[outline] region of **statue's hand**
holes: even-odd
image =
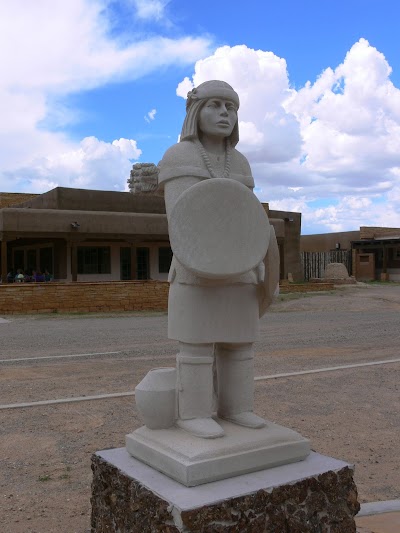
[[[257,277],[258,283],[264,283],[265,277],[265,265],[263,261],[262,261],[258,264],[257,269]]]

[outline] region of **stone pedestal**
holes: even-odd
[[[302,460],[306,458],[310,452],[310,441],[294,431],[267,420],[267,427],[253,430],[219,419],[218,420],[225,433],[224,438],[204,439],[195,437],[176,427],[160,430],[151,430],[144,426],[126,436],[126,447],[129,453],[136,458],[188,487],[211,482]]]
[[[353,468],[346,463],[313,452],[303,461],[188,488],[130,456],[125,448],[97,452],[92,459],[93,480],[92,489],[92,533],[118,532],[123,533],[151,533],[155,532],[174,533],[304,533],[356,533],[354,516],[358,511],[357,490],[353,480]]]

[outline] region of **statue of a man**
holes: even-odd
[[[217,417],[239,425],[255,429],[265,427],[265,420],[253,413],[254,381],[253,344],[257,337],[262,298],[265,312],[265,286],[272,294],[279,281],[279,266],[270,267],[266,261],[268,281],[264,281],[265,268],[263,260],[241,275],[218,276],[214,279],[202,275],[180,262],[171,240],[174,256],[169,274],[170,290],[169,296],[168,337],[179,341],[177,360],[177,426],[197,437],[210,438],[222,437],[225,431],[213,416],[215,392],[217,388]],[[221,81],[208,81],[189,92],[186,105],[186,114],[179,143],[168,149],[159,165],[159,186],[164,190],[167,214],[170,226],[174,210],[187,190],[206,180],[217,180],[221,187],[223,180],[239,182],[247,195],[254,188],[254,182],[248,160],[234,148],[239,141],[238,120],[239,97],[230,85]],[[275,234],[272,227],[268,252],[279,263]],[[267,294],[267,306],[272,298]],[[206,256],[210,251],[200,250]]]

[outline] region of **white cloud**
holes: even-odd
[[[169,0],[163,0],[165,1],[157,0],[133,0],[133,3],[136,9],[136,14],[140,19],[149,20],[154,20],[158,21],[164,17],[166,5],[169,3]]]
[[[211,79],[221,79],[231,84],[239,94],[240,98],[241,143],[239,149],[243,149],[252,161],[281,162],[287,161],[300,154],[301,140],[298,121],[293,114],[286,112],[284,104],[292,92],[289,86],[285,60],[276,56],[271,52],[257,51],[250,49],[244,45],[231,47],[225,46],[217,49],[213,55],[201,60],[197,61],[192,79],[186,78],[180,83],[177,89],[177,94],[185,98],[188,91],[194,86]]]
[[[2,69],[0,80],[0,158],[1,162],[0,181],[0,190],[15,190],[15,183],[11,183],[4,177],[7,171],[19,176],[35,162],[46,160],[47,156],[74,152],[77,148],[76,142],[63,133],[62,129],[66,124],[79,118],[76,111],[63,106],[63,97],[110,83],[137,79],[155,70],[171,65],[186,65],[207,54],[211,41],[206,38],[181,37],[174,39],[157,36],[152,36],[136,42],[122,43],[112,36],[108,10],[111,0],[69,0],[65,2],[55,2],[51,0],[38,0],[34,2],[15,1],[0,3],[0,62]],[[158,8],[160,13],[166,2],[144,2],[137,8],[144,17],[145,3],[155,14]]]
[[[180,96],[186,100],[188,92],[194,87],[193,82],[187,77],[185,77],[183,81],[178,84],[176,91],[177,96]]]
[[[157,111],[154,107],[152,110],[147,113],[144,117],[144,120],[149,123],[154,120],[155,120],[155,116],[157,112]]]
[[[33,90],[53,92],[59,94],[96,87],[106,82],[130,79],[134,79],[162,66],[178,63],[183,64],[191,63],[208,50],[211,42],[204,38],[183,37],[176,39],[156,36],[126,45],[109,36],[110,24],[103,11],[109,1],[72,0],[55,4],[52,0],[42,0],[32,3],[15,0],[15,2],[3,2],[0,8],[0,56],[3,69],[2,80],[6,87],[13,87],[15,92]]]
[[[94,137],[85,137],[76,149],[56,155],[39,158],[31,163],[29,167],[5,173],[7,180],[20,185],[21,189],[36,192],[44,192],[57,186],[111,190],[123,190],[129,175],[133,160],[137,160],[141,156],[141,151],[137,146],[136,141],[122,138],[109,143],[101,141]]]
[[[361,225],[400,225],[400,210],[397,203],[400,196],[400,91],[390,80],[391,69],[384,55],[362,38],[349,50],[342,64],[334,68],[328,67],[313,83],[309,82],[297,91],[290,87],[285,60],[270,52],[256,51],[245,46],[221,47],[213,55],[196,62],[192,79],[186,78],[178,85],[177,94],[185,97],[188,90],[209,79],[224,79],[238,91],[241,102],[239,113],[241,139],[239,146],[251,163],[260,197],[263,201],[269,201],[274,208],[303,211],[303,229],[318,232],[356,229]],[[317,212],[318,202],[322,205]]]

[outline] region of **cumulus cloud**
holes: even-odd
[[[76,149],[55,155],[39,158],[33,161],[29,167],[7,172],[5,174],[6,179],[21,186],[23,190],[27,190],[35,192],[44,192],[57,186],[61,186],[81,188],[93,188],[107,190],[123,190],[130,172],[133,160],[137,160],[141,156],[141,151],[137,146],[136,141],[122,138],[109,143],[99,140],[94,137],[85,137]]]
[[[147,113],[144,117],[144,120],[149,123],[155,119],[155,114],[156,116],[157,111],[154,107],[152,110]]]
[[[225,46],[217,49],[213,55],[196,62],[194,74],[192,80],[186,78],[178,85],[177,94],[185,98],[189,90],[203,82],[212,79],[222,79],[233,86],[240,96],[240,119],[241,141],[239,148],[243,150],[252,161],[281,162],[287,161],[300,154],[301,140],[298,121],[293,114],[287,112],[284,107],[284,103],[292,93],[289,84],[287,72],[286,61],[270,52],[252,50],[244,45],[231,47]]]
[[[211,45],[208,38],[184,36],[175,39],[154,35],[140,41],[120,42],[111,29],[110,10],[111,0],[70,0],[56,3],[51,0],[38,0],[34,2],[15,1],[11,2],[2,2],[0,6],[0,62],[2,69],[0,80],[0,157],[1,163],[0,190],[15,190],[15,182],[11,183],[5,178],[6,171],[19,176],[15,169],[19,168],[21,172],[35,162],[46,160],[47,156],[55,157],[59,154],[72,153],[78,149],[75,141],[62,132],[62,128],[70,122],[79,119],[79,113],[62,105],[66,96],[110,83],[134,80],[151,72],[170,65],[186,65],[207,54]],[[167,2],[136,2],[138,13],[143,17],[161,13]]]
[[[303,211],[303,229],[312,232],[337,231],[356,229],[361,225],[400,226],[400,210],[397,202],[400,196],[400,91],[390,80],[391,68],[383,54],[363,39],[353,45],[340,65],[328,68],[314,81],[297,90],[291,87],[285,60],[269,52],[253,50],[245,46],[221,47],[212,55],[196,63],[192,78],[186,78],[178,85],[177,94],[183,97],[194,86],[211,79],[223,79],[232,85],[240,95],[241,103],[239,113],[241,138],[239,146],[251,163],[260,199],[270,202],[272,208]]]

